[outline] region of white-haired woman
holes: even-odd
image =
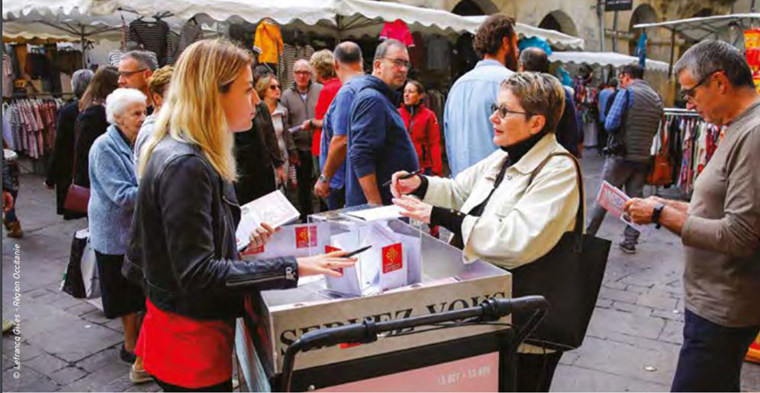
[[[119,88],[106,98],[106,115],[109,126],[106,133],[97,138],[89,153],[90,198],[88,207],[90,242],[96,254],[104,312],[107,318],[121,318],[124,332],[124,344],[121,349],[121,359],[134,365],[130,378],[136,383],[150,380],[134,354],[139,328],[137,312],[145,309],[145,300],[141,288],[122,277],[121,270],[129,239],[129,231],[136,202],[138,186],[133,161],[133,146],[137,135],[146,116],[146,96],[138,90]]]

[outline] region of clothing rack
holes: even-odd
[[[668,146],[668,156],[673,166],[672,183],[666,187],[675,186],[685,195],[690,195],[693,190],[694,182],[712,157],[716,150],[723,136],[724,129],[705,122],[697,112],[679,108],[665,108],[664,116],[654,140],[652,151],[653,155],[660,150],[663,132]]]
[[[50,93],[43,92],[39,93],[15,93],[8,97],[3,98],[21,99],[25,98],[44,97],[51,96],[55,98],[59,96],[74,96],[74,93],[63,92],[55,93]]]
[[[164,12],[157,13],[152,16],[148,16],[156,20],[157,21],[166,18],[174,16],[173,12],[168,11],[164,11]],[[126,12],[134,14],[138,16],[138,20],[140,20],[146,17],[145,15],[143,15],[136,11],[128,8],[122,7],[118,7],[117,10],[119,11]]]

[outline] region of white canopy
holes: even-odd
[[[760,13],[749,13],[747,14],[735,14],[693,18],[655,23],[639,24],[632,26],[637,29],[656,28],[665,28],[683,35],[687,38],[696,41],[701,41],[707,38],[722,38],[734,26],[738,27],[742,30],[758,25],[760,21]]]
[[[616,68],[631,64],[638,63],[639,59],[635,57],[612,52],[554,52],[549,58],[551,62],[571,63],[606,66],[610,65]],[[669,73],[669,64],[665,62],[646,59],[646,69],[653,71],[665,73]]]
[[[171,25],[180,24],[194,17],[198,22],[209,25],[219,22],[245,22],[256,23],[265,18],[270,18],[282,25],[288,25],[308,31],[345,38],[367,35],[379,35],[383,22],[400,19],[406,22],[411,30],[429,34],[440,34],[453,37],[464,32],[474,33],[486,17],[464,17],[446,11],[416,7],[399,3],[363,0],[198,0],[176,1],[132,0],[63,0],[51,5],[49,0],[3,0],[3,21],[29,25],[26,35],[37,33],[31,28],[38,27],[41,34],[54,35],[55,28],[48,26],[66,24],[73,26],[101,26],[120,27],[119,8],[128,9],[144,16],[151,16],[168,12],[172,16],[165,19]],[[521,37],[540,37],[558,48],[583,50],[584,40],[554,31],[536,28],[518,23],[516,29]],[[123,13],[128,22],[136,16],[127,13]],[[48,28],[40,28],[41,21]]]

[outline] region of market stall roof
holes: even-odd
[[[554,52],[549,58],[551,62],[571,63],[606,66],[610,65],[616,68],[631,64],[636,64],[640,61],[637,57],[629,56],[618,53],[610,52]],[[665,62],[647,59],[646,62],[646,69],[658,72],[669,73],[669,64]]]
[[[198,0],[158,2],[150,0],[64,0],[53,5],[47,0],[3,0],[3,20],[21,23],[43,22],[57,24],[67,23],[88,26],[103,26],[118,27],[122,24],[118,9],[128,9],[140,15],[151,16],[164,13],[170,15],[170,25],[183,22],[195,17],[198,22],[209,25],[219,22],[245,22],[256,23],[265,18],[270,18],[282,25],[293,25],[306,31],[345,37],[358,37],[366,35],[379,35],[383,22],[400,19],[406,22],[412,31],[452,36],[466,32],[474,33],[486,17],[464,17],[446,11],[417,7],[398,3],[363,0],[258,0],[254,2],[243,0]],[[516,30],[521,37],[538,37],[561,49],[583,49],[584,40],[554,31],[537,28],[518,23]],[[128,21],[135,16],[124,14]]]
[[[760,24],[760,13],[748,13],[746,14],[736,14],[702,17],[685,19],[654,23],[639,24],[632,26],[637,29],[656,28],[664,28],[679,33],[689,39],[696,41],[700,41],[713,36],[719,36],[733,26],[739,27],[743,30]]]

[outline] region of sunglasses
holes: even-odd
[[[271,85],[269,88],[272,90],[279,90],[280,88],[280,86],[278,85]]]
[[[505,119],[509,114],[521,114],[527,116],[531,115],[527,112],[514,111],[509,109],[504,105],[499,106],[495,104],[491,104],[491,109],[492,113],[497,111],[501,119]]]

